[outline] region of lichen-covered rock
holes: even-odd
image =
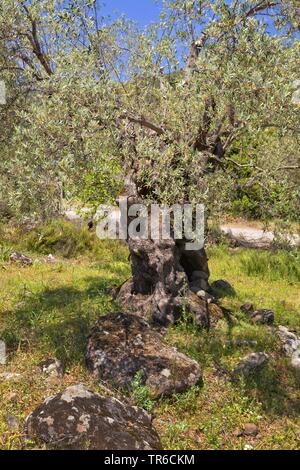
[[[256,353],[252,353],[243,358],[237,365],[233,372],[233,377],[237,377],[241,375],[248,376],[263,368],[269,361],[269,357],[266,353],[262,352],[258,352]]]
[[[208,329],[210,325],[210,321],[209,306],[207,300],[203,299],[193,292],[189,292],[186,297],[180,299],[181,303],[181,308],[185,308],[187,312],[189,312],[193,318],[194,324]]]
[[[108,398],[92,392],[80,384],[68,388],[62,393],[48,398],[28,416],[25,422],[25,430],[27,437],[46,444],[48,448],[70,449],[111,450],[159,450],[161,446],[158,435],[152,425],[151,416],[143,410],[136,407],[129,406],[114,398]]]
[[[198,363],[180,352],[175,348],[169,346],[164,343],[162,335],[152,329],[146,321],[134,315],[119,313],[114,313],[101,318],[93,329],[88,339],[86,359],[88,368],[103,381],[111,382],[117,387],[131,387],[132,382],[138,372],[142,372],[143,382],[148,387],[152,397],[169,396],[176,392],[182,392],[201,381],[201,371]]]
[[[211,327],[215,327],[219,321],[225,317],[223,309],[218,305],[214,303],[209,303],[208,307],[209,309],[210,325]]]

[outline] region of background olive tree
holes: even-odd
[[[48,216],[59,211],[62,192],[69,198],[76,197],[95,205],[115,198],[127,173],[134,170],[140,194],[143,198],[170,203],[187,201],[204,202],[211,213],[233,210],[260,217],[297,217],[299,210],[299,107],[292,105],[293,84],[299,77],[299,8],[296,1],[210,1],[174,0],[165,2],[159,23],[143,30],[124,18],[111,22],[101,16],[101,10],[96,1],[2,1],[0,21],[1,47],[1,75],[8,85],[8,105],[1,108],[3,131],[1,138],[1,198],[12,213]]]

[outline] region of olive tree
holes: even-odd
[[[267,192],[277,182],[287,189],[294,177],[294,188],[289,194],[296,199],[299,180],[299,108],[292,105],[293,84],[298,78],[300,44],[297,35],[299,12],[295,1],[229,1],[171,0],[165,2],[160,22],[143,30],[123,18],[113,23],[101,18],[96,1],[45,1],[16,2],[10,13],[16,19],[13,39],[8,38],[6,43],[16,63],[21,65],[34,93],[28,106],[18,112],[18,124],[10,140],[11,154],[9,171],[16,176],[12,197],[20,212],[30,208],[51,213],[64,185],[70,195],[86,194],[95,202],[112,199],[117,196],[126,176],[130,175],[126,189],[133,202],[142,201],[170,204],[204,203],[210,212],[220,212],[229,205],[236,188],[236,177],[246,170],[255,184]],[[117,294],[120,302],[129,303],[162,323],[176,319],[183,309],[182,291],[200,323],[209,324],[207,303],[196,300],[189,290],[195,271],[202,273],[202,284],[207,291],[209,273],[205,252],[186,252],[180,240],[129,240],[134,277]],[[87,184],[92,184],[96,191],[86,191]],[[265,211],[271,206],[266,199]]]

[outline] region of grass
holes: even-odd
[[[203,369],[203,385],[168,399],[162,399],[154,406],[145,388],[141,387],[137,376],[135,392],[129,399],[155,413],[155,422],[165,449],[243,449],[247,443],[257,449],[300,449],[300,413],[299,380],[289,367],[288,360],[281,356],[277,339],[268,327],[252,325],[240,309],[241,304],[251,301],[256,307],[275,309],[276,323],[289,326],[300,333],[300,300],[299,259],[295,254],[284,252],[273,254],[219,246],[209,248],[210,266],[213,280],[224,278],[233,285],[235,294],[222,298],[222,305],[231,310],[233,321],[229,323],[224,319],[210,332],[196,331],[191,323],[184,321],[168,329],[167,341],[198,361]],[[6,371],[22,373],[21,379],[16,382],[0,382],[1,407],[0,412],[0,449],[36,449],[36,443],[23,441],[22,424],[25,418],[45,397],[55,394],[74,383],[83,382],[96,391],[107,393],[87,372],[84,365],[86,335],[97,318],[117,308],[108,292],[109,288],[122,282],[130,276],[127,250],[124,245],[112,242],[91,241],[90,249],[76,249],[71,258],[66,258],[60,247],[44,245],[42,251],[29,243],[25,236],[21,243],[18,238],[3,236],[0,253],[0,336],[7,341],[9,360],[7,366],[0,366],[0,373]],[[266,369],[250,379],[236,383],[226,380],[226,371],[231,371],[242,356],[251,351],[267,351],[273,357]],[[66,373],[63,379],[49,382],[35,368],[43,358],[56,356],[66,364]],[[15,249],[25,249],[25,253],[33,257],[34,262],[31,267],[22,268],[7,262],[11,247]],[[259,426],[259,436],[255,438],[238,436],[238,432],[248,421]],[[10,414],[21,420],[19,429],[10,430],[6,419]],[[45,257],[50,253],[57,257],[56,264],[46,264]],[[256,341],[249,345],[245,341]]]

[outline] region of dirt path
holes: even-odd
[[[259,228],[240,223],[230,223],[226,224],[222,224],[220,227],[223,233],[227,234],[231,238],[249,247],[266,248],[271,245],[275,238],[274,232],[270,231],[265,231],[261,228]],[[300,246],[300,236],[295,234],[287,237],[288,240],[292,246]]]

